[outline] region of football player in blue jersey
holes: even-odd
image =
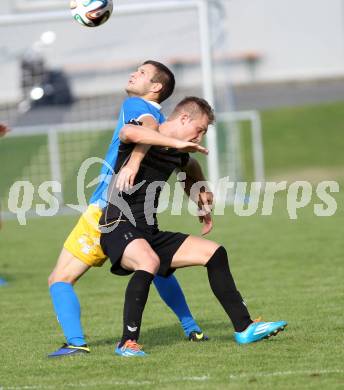
[[[48,357],[55,357],[89,352],[81,323],[80,304],[73,287],[79,278],[92,267],[98,267],[103,265],[107,258],[100,245],[100,233],[98,225],[103,209],[106,205],[107,191],[113,172],[111,168],[115,166],[120,142],[119,134],[123,126],[133,120],[139,121],[144,126],[156,131],[165,120],[161,110],[160,103],[168,98],[173,93],[175,82],[173,73],[164,65],[155,61],[146,61],[130,76],[126,89],[128,97],[122,105],[119,116],[117,125],[101,170],[101,180],[91,197],[88,208],[83,214],[65,242],[56,265],[48,279],[50,293],[54,309],[59,323],[66,339],[66,343]],[[191,314],[180,286],[175,276],[171,275],[167,278],[155,277],[154,283],[162,299],[171,308],[178,318],[186,336],[192,341],[202,341],[207,339]],[[142,160],[149,149],[149,145],[137,145],[133,151],[130,158],[119,174],[117,181],[118,187],[122,189],[132,185]],[[202,172],[197,161],[193,159],[194,169],[198,180],[202,180]],[[195,181],[191,177],[186,180]]]

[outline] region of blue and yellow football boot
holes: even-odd
[[[136,343],[137,342],[132,340],[128,340],[121,346],[123,347],[119,347],[119,342],[116,346],[115,350],[115,354],[126,357],[136,357],[134,356],[143,357],[148,355],[142,350],[142,346]]]
[[[262,322],[259,318],[251,324],[243,331],[234,333],[234,337],[237,343],[242,344],[246,344],[262,340],[267,339],[272,336],[276,336],[279,332],[284,330],[287,325],[287,321],[267,322]]]
[[[89,347],[85,344],[81,346],[77,346],[65,344],[63,344],[61,348],[60,348],[56,351],[48,355],[49,358],[53,358],[58,357],[67,356],[79,354],[85,354],[90,353],[90,351]]]
[[[208,336],[203,333],[204,332],[193,331],[189,333],[188,338],[189,341],[196,342],[208,341],[209,340]]]

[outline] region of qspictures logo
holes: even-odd
[[[336,214],[338,207],[334,194],[340,191],[339,183],[335,181],[321,181],[315,185],[307,181],[295,181],[290,184],[286,181],[261,183],[257,182],[236,182],[230,181],[229,177],[223,177],[217,183],[203,182],[194,183],[190,191],[190,197],[187,203],[188,213],[193,216],[203,216],[207,211],[203,208],[197,208],[192,200],[197,198],[205,186],[212,189],[214,196],[212,208],[213,215],[220,216],[225,215],[226,205],[226,200],[231,199],[235,215],[246,217],[255,215],[268,216],[273,215],[275,202],[277,194],[284,194],[285,206],[289,219],[298,219],[300,209],[311,207],[315,216],[322,217],[329,217]],[[98,188],[104,188],[99,195],[99,201],[102,208],[108,201],[114,204],[122,211],[122,217],[134,224],[135,220],[130,208],[121,192],[112,191],[109,197],[109,188],[114,176],[113,168],[102,158],[92,157],[85,160],[80,167],[76,179],[75,186],[77,198],[77,204],[65,204],[61,202],[62,184],[56,181],[44,181],[37,188],[28,180],[17,181],[10,187],[7,204],[9,211],[15,215],[20,225],[26,225],[28,212],[44,217],[57,215],[63,206],[80,213],[85,212],[89,204],[85,193],[87,188],[91,188],[102,185]],[[184,204],[184,193],[186,176],[184,172],[180,172],[177,176],[177,181],[173,184],[166,182],[152,182],[147,186],[144,207],[144,212],[147,223],[151,225],[154,223],[154,215],[170,209],[171,215],[181,215]],[[86,185],[87,174],[92,166],[97,164],[106,166],[107,173],[100,175]],[[125,192],[129,195],[135,194],[146,181],[135,183],[133,188]],[[163,202],[156,206],[154,201],[156,193],[163,190],[164,194]],[[42,202],[34,203],[34,195],[38,195]]]

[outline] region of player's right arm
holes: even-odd
[[[187,164],[183,169],[186,173],[186,177],[184,190],[188,197],[194,201],[198,206],[198,208],[201,213],[199,217],[200,222],[203,224],[202,231],[202,235],[206,235],[212,230],[213,224],[211,214],[214,200],[214,196],[210,188],[207,183],[205,176],[200,165],[196,159],[190,158]],[[196,183],[200,183],[201,181],[203,185],[199,190],[201,190],[197,194],[192,194],[191,187]],[[197,196],[194,199],[192,195]]]
[[[129,124],[123,127],[120,132],[119,136],[120,140],[124,143],[133,143],[137,144],[150,145],[173,148],[177,149],[183,152],[199,152],[204,154],[208,154],[208,150],[199,144],[187,141],[180,140],[176,138],[170,137],[145,127]]]

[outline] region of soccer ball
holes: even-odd
[[[91,27],[96,27],[104,23],[108,20],[112,13],[113,9],[113,0],[71,0],[70,4],[70,8],[73,16],[75,20],[84,26]]]

